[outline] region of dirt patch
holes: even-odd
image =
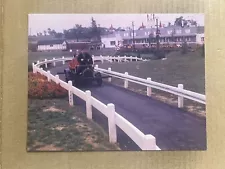
[[[68,106],[68,102],[67,99],[47,99],[43,100],[29,99],[28,116],[28,127],[27,150],[30,151],[86,151],[109,150],[120,150],[119,145],[109,143],[109,138],[105,131],[97,124],[91,120],[87,120],[86,116],[81,107],[77,106],[72,107]]]
[[[65,113],[67,111],[60,109],[59,109],[53,106],[50,107],[45,109],[44,108],[43,112],[61,112]]]

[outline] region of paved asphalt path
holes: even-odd
[[[102,102],[106,104],[111,103],[115,104],[116,112],[120,114],[134,125],[145,134],[151,134],[156,137],[156,141],[158,146],[163,150],[206,150],[206,120],[198,117],[175,107],[153,99],[147,96],[141,95],[123,88],[112,85],[108,83],[104,83],[101,87],[94,86],[90,86],[82,87],[82,90],[90,90],[93,96]],[[118,141],[120,145],[122,150],[140,150],[138,146],[121,130],[118,127]],[[94,109],[93,114],[93,119],[103,127],[107,131],[107,118],[98,111]],[[60,65],[50,69],[51,73],[56,75],[56,73],[61,71],[68,66],[66,65]],[[76,105],[81,105],[85,108],[85,102],[75,96],[74,101]],[[60,79],[64,80],[64,76],[60,74]]]

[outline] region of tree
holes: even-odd
[[[194,20],[193,19],[189,20],[184,19],[183,16],[179,16],[181,17],[176,18],[174,24],[176,26],[182,26],[182,20],[184,24],[184,26],[191,26],[189,25],[193,26],[197,26],[197,22]]]
[[[172,42],[175,42],[175,40],[174,36],[176,32],[175,33],[175,28],[174,28],[171,34],[171,38]]]
[[[183,16],[181,16],[177,18],[176,19],[174,23],[175,26],[181,26],[179,27],[186,26],[188,24],[187,20],[184,19]],[[183,23],[185,25],[182,25],[182,21]]]
[[[47,35],[47,31],[44,30],[44,35],[46,36]]]
[[[55,38],[62,38],[63,37],[63,33],[56,33],[55,36]]]
[[[96,39],[97,41],[101,41],[100,32],[97,26],[96,22],[92,16],[91,25],[91,34],[92,38]]]
[[[49,35],[51,35],[51,29],[49,27],[47,30]]]

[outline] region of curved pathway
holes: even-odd
[[[116,112],[120,114],[134,125],[145,134],[151,134],[156,137],[156,141],[158,146],[163,150],[206,150],[206,120],[202,118],[197,117],[183,110],[176,107],[171,106],[162,102],[151,98],[128,90],[123,88],[112,85],[108,83],[103,83],[103,87],[91,86],[87,86],[82,88],[82,90],[90,90],[93,96],[102,102],[106,104],[111,103],[115,104]],[[123,150],[137,150],[139,149],[135,143],[124,133],[118,128],[118,140]],[[107,121],[106,117],[96,110],[93,110],[93,119],[99,123],[107,131]],[[59,64],[55,67],[50,69],[52,74],[56,75],[56,74],[68,66]],[[85,105],[84,101],[75,96],[74,99],[74,104]],[[64,80],[64,76],[60,74],[60,79]]]

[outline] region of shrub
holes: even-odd
[[[35,73],[29,72],[28,75],[28,97],[31,98],[41,99],[50,98],[59,98],[66,97],[68,93],[67,90],[66,90],[59,85],[52,81],[48,82],[47,79],[48,78],[44,76],[39,73]]]
[[[188,47],[187,42],[184,42],[182,45],[181,53],[184,54],[188,53]]]

